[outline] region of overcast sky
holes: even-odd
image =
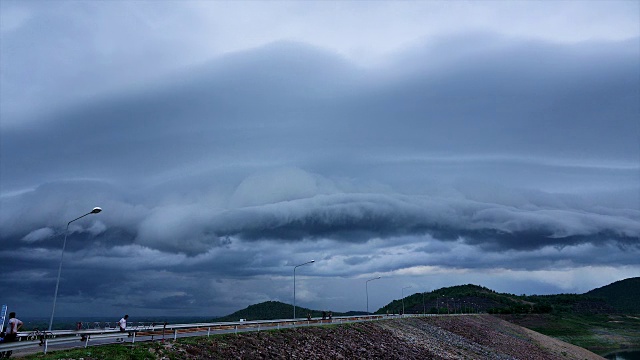
[[[489,2],[406,2],[40,1],[0,1],[0,116],[0,302],[22,316],[50,316],[66,223],[99,206],[104,210],[70,224],[55,315],[78,316],[224,315],[267,299],[293,303],[293,267],[313,259],[317,262],[296,269],[296,301],[299,306],[337,311],[366,310],[365,280],[382,276],[368,285],[371,311],[405,295],[468,283],[516,294],[581,293],[640,273],[640,4],[636,1]]]

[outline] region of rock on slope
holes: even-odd
[[[533,359],[537,360],[576,359],[604,359],[582,348],[540,334],[489,315],[467,315],[396,319],[323,327],[313,327],[264,332],[244,333],[167,344],[156,352],[159,359],[165,356],[186,359],[493,359]]]

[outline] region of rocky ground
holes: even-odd
[[[153,355],[158,359],[493,359],[553,360],[560,359],[604,359],[582,348],[551,338],[489,315],[472,316],[462,316],[392,319],[372,322],[249,333],[183,340],[149,348]]]

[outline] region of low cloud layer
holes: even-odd
[[[3,299],[13,309],[33,315],[48,315],[66,223],[100,205],[104,212],[79,219],[69,226],[57,314],[91,316],[98,307],[109,313],[222,315],[263,300],[291,302],[293,266],[315,258],[316,263],[299,269],[300,305],[321,309],[363,310],[358,288],[371,276],[383,276],[371,290],[373,307],[398,298],[402,283],[417,291],[470,282],[513,293],[582,292],[640,272],[640,167],[638,109],[640,54],[637,34],[576,41],[499,33],[487,28],[414,39],[398,50],[365,66],[350,53],[299,39],[260,43],[169,72],[126,85],[116,81],[108,94],[99,90],[86,98],[70,92],[65,106],[21,110],[18,100],[4,113],[0,146],[0,202],[1,286],[17,290]],[[3,49],[20,37],[32,12],[4,25]],[[12,73],[2,84],[20,75]]]

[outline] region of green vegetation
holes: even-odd
[[[608,285],[590,291],[585,294],[592,297],[601,298],[620,312],[640,314],[640,286],[640,277],[636,277],[618,281]]]
[[[640,281],[640,277],[623,280],[583,294],[532,295],[530,296],[499,293],[487,288],[470,284],[443,288],[429,292],[413,294],[404,298],[404,307],[406,313],[462,313],[485,312],[493,314],[547,314],[551,313],[594,314],[640,314],[640,308]],[[403,307],[402,299],[393,301],[375,312],[379,314],[390,313],[400,313]]]
[[[407,297],[404,300],[405,313],[473,313],[480,312],[499,313],[532,312],[535,304],[526,301],[521,297],[514,295],[497,293],[490,289],[475,285],[469,284],[438,289],[431,292],[417,293]],[[393,301],[375,312],[378,314],[393,313],[400,313],[402,310],[402,299]],[[546,308],[535,307],[535,311],[546,311]]]
[[[93,346],[88,348],[57,351],[53,351],[46,354],[41,353],[25,356],[23,359],[29,360],[36,359],[57,360],[62,359],[83,359],[87,360],[92,359],[127,360],[154,360],[158,357],[154,353],[162,351],[162,344],[157,342],[149,343],[146,342],[133,345],[126,345],[118,344],[97,346]]]
[[[532,314],[524,315],[520,314],[502,315],[503,319],[546,335],[551,336],[598,353],[604,353],[622,348],[635,348],[640,347],[640,318],[631,315],[619,314],[583,314],[557,313],[555,314]]]

